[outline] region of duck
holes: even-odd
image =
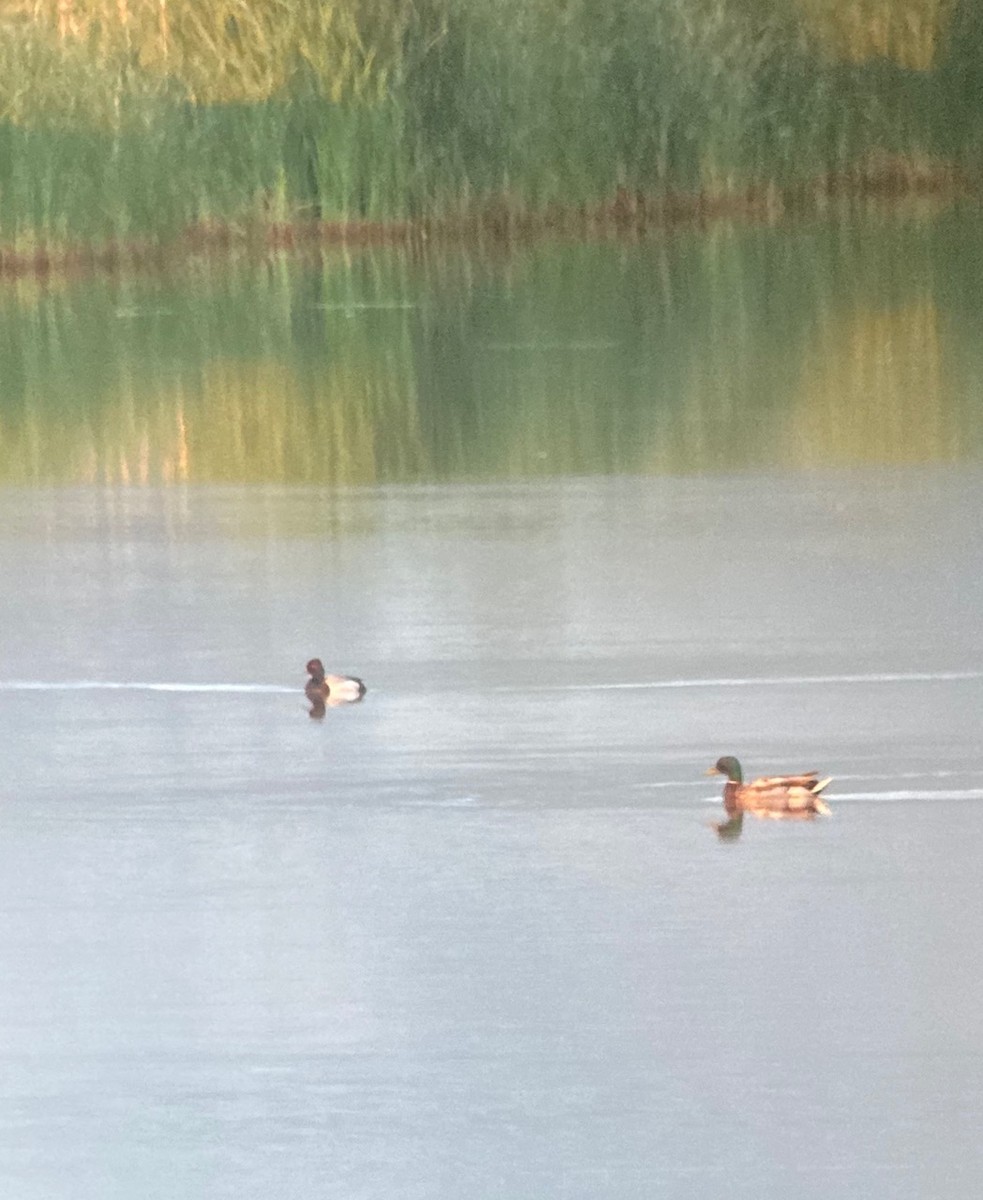
[[[311,701],[331,704],[352,703],[360,701],[366,693],[366,686],[360,678],[326,673],[321,659],[313,658],[305,666],[310,677],[305,686],[305,693]]]
[[[761,818],[811,819],[817,815],[831,815],[829,808],[820,795],[831,781],[831,777],[819,778],[818,772],[810,771],[797,774],[762,777],[744,784],[741,764],[735,756],[723,756],[705,773],[725,775],[727,781],[724,786],[723,797],[724,807],[730,819],[726,824],[729,828],[738,817],[747,812]]]

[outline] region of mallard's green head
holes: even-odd
[[[719,758],[714,766],[708,769],[707,774],[720,774],[725,776],[731,781],[739,784],[743,782],[742,768],[736,757],[730,756],[724,756]]]

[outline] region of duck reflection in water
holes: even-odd
[[[738,812],[726,821],[720,822],[710,822],[721,841],[735,841],[739,839],[742,833],[744,816],[743,812]]]
[[[309,714],[312,719],[321,719],[325,716],[326,708],[355,703],[361,701],[367,690],[363,680],[353,677],[331,674],[326,674],[323,664],[320,659],[314,658],[307,663],[306,669],[310,677],[305,686],[305,692],[311,703]]]
[[[737,840],[742,832],[743,818],[748,811],[758,818],[794,820],[811,820],[817,815],[830,815],[830,810],[821,797],[821,793],[832,780],[828,777],[820,780],[816,771],[781,776],[762,777],[744,784],[741,763],[734,756],[723,756],[705,773],[725,775],[727,781],[724,786],[723,801],[728,820],[713,826],[722,840]]]

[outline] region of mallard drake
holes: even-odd
[[[734,756],[723,756],[705,773],[725,775],[727,781],[724,786],[723,799],[725,810],[730,818],[748,812],[758,817],[810,819],[818,814],[829,815],[831,811],[819,795],[831,781],[831,776],[820,780],[816,771],[791,775],[762,777],[744,784],[741,763]]]
[[[306,669],[310,676],[305,687],[306,694],[311,701],[332,704],[353,703],[362,699],[367,691],[363,680],[353,677],[331,674],[326,674],[322,661],[315,658],[306,663]]]

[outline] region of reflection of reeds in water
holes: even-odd
[[[301,373],[281,363],[242,364],[222,360],[209,365],[202,381],[202,395],[192,418],[189,439],[195,480],[206,482],[282,480],[293,482],[326,482],[350,486],[419,477],[425,457],[421,447],[412,377],[400,375],[398,360],[382,357],[380,362],[365,360],[324,365],[325,370]]]
[[[160,286],[84,286],[51,294],[24,285],[0,295],[0,479],[15,482],[154,484],[176,482],[269,482],[355,484],[419,477],[428,471],[421,441],[409,329],[412,306],[404,306],[406,259],[376,260],[367,255],[351,265],[339,258],[317,270],[252,272]]]
[[[802,382],[781,424],[780,442],[782,458],[811,466],[875,463],[925,463],[959,458],[970,432],[960,427],[960,409],[947,403],[936,306],[927,298],[896,310],[874,311],[866,308],[826,318],[802,355]]]
[[[658,473],[963,459],[980,455],[983,427],[966,380],[976,376],[977,308],[971,236],[946,224],[938,237],[918,227],[883,230],[875,224],[858,237],[809,232],[795,245],[779,232],[692,239],[626,256],[613,247],[553,247],[490,264],[468,259],[420,260],[389,250],[299,268],[250,271],[161,286],[103,285],[49,292],[28,286],[0,295],[0,482],[147,484],[183,482],[349,485],[635,472]],[[945,293],[935,294],[932,280],[945,279]]]
[[[61,422],[39,404],[13,433],[0,421],[0,475],[7,482],[68,482],[137,485],[183,482],[267,482],[361,484],[417,478],[425,473],[412,386],[369,365],[304,376],[287,364],[273,361],[237,362],[219,359],[205,367],[199,388],[164,392],[133,382],[133,390],[98,405],[95,412],[72,422]]]
[[[41,397],[28,402],[28,411],[14,421],[0,412],[0,479],[7,483],[101,483],[142,484],[185,481],[190,477],[182,397],[166,399],[131,394],[116,397],[113,403],[89,407],[87,403],[74,420],[49,408]]]

